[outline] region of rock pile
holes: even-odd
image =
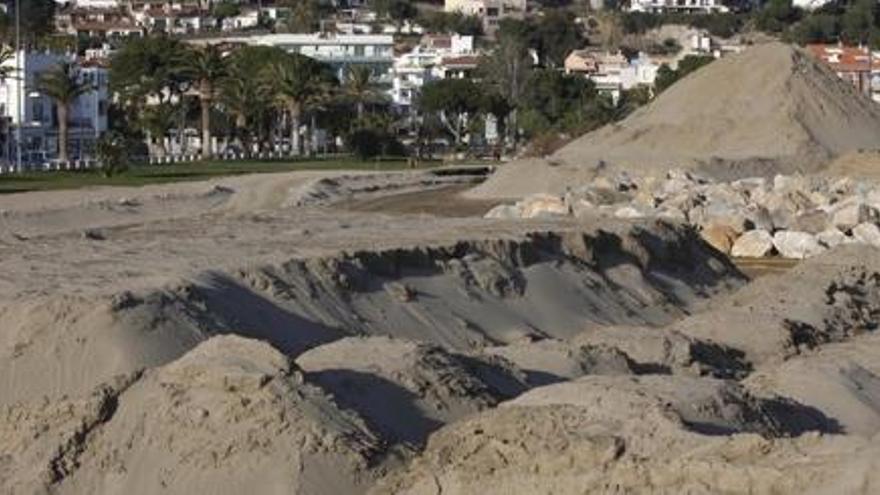
[[[837,245],[856,242],[880,247],[880,184],[850,179],[795,175],[778,175],[771,180],[759,177],[742,179],[730,182],[709,180],[692,172],[672,170],[662,178],[637,177],[624,173],[611,177],[600,177],[582,187],[570,188],[562,197],[544,194],[532,195],[513,205],[500,205],[486,214],[490,218],[542,218],[562,215],[579,217],[599,214],[623,218],[657,217],[686,222],[698,229],[705,240],[718,250],[737,257],[762,257],[776,255],[786,258],[804,259],[819,254]]]

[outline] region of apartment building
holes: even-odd
[[[40,75],[66,61],[74,61],[69,55],[54,53],[21,51],[3,64],[14,70],[13,77],[0,82],[0,121],[2,125],[0,161],[11,163],[17,159],[16,138],[20,131],[23,164],[38,165],[55,157],[58,139],[58,128],[54,101],[39,91],[38,82]],[[110,100],[107,69],[99,63],[89,62],[80,65],[80,75],[93,89],[79,97],[71,107],[69,126],[69,148],[71,157],[75,159],[90,156],[95,142],[108,128],[108,109]]]

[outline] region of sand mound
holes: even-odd
[[[796,357],[776,366],[758,370],[745,381],[748,387],[760,393],[772,393],[790,397],[804,404],[821,410],[835,420],[843,432],[870,437],[880,432],[880,334],[872,333],[845,343],[827,345],[817,352]]]
[[[880,108],[803,51],[783,44],[769,43],[751,48],[743,53],[722,59],[690,75],[666,91],[653,102],[621,122],[588,134],[569,144],[546,161],[533,160],[517,163],[501,168],[495,176],[469,194],[483,198],[516,198],[539,192],[560,194],[568,185],[587,182],[599,172],[600,165],[644,173],[662,173],[670,169],[691,167],[721,178],[754,176],[818,170],[831,159],[845,153],[862,149],[877,149],[880,132]]]
[[[6,324],[0,338],[0,406],[52,397],[84,395],[115,375],[166,364],[215,334],[233,334],[263,340],[290,356],[349,335],[385,335],[442,345],[462,351],[516,342],[531,337],[568,338],[587,328],[612,324],[663,326],[689,314],[705,297],[737,287],[744,281],[733,267],[686,228],[657,223],[631,224],[616,222],[585,232],[582,227],[558,234],[538,232],[454,243],[346,253],[303,259],[284,258],[275,263],[208,271],[158,287],[86,296],[37,296],[0,302],[0,316]]]
[[[359,493],[371,479],[369,471],[382,445],[355,415],[340,411],[319,389],[303,383],[303,377],[286,358],[266,344],[235,337],[219,337],[206,342],[173,363],[148,372],[117,397],[118,404],[99,422],[51,461],[51,484],[55,493],[271,493]]]
[[[485,353],[501,357],[513,363],[525,372],[528,383],[533,386],[545,385],[589,375],[603,375],[632,374],[636,366],[628,356],[616,348],[600,345],[581,345],[567,341],[552,339],[546,339],[535,342],[519,342],[504,346],[493,347],[484,349]]]
[[[356,411],[388,440],[420,446],[431,432],[445,424],[496,405],[503,400],[516,396],[526,389],[518,371],[500,361],[496,362],[450,353],[437,346],[380,337],[367,338],[349,338],[315,348],[298,357],[297,363],[305,372],[308,381],[319,385],[332,394],[337,404]]]
[[[880,481],[871,471],[880,461],[851,462],[878,449],[858,440],[823,442],[811,433],[797,440],[774,439],[801,431],[780,431],[782,423],[820,429],[825,426],[822,416],[791,402],[776,403],[754,398],[732,382],[671,376],[647,377],[589,377],[569,383],[538,388],[497,409],[442,429],[432,436],[424,454],[405,469],[382,481],[375,493],[621,493],[626,491],[668,493],[715,493],[719,491],[762,493],[792,493],[796,487],[814,486],[825,475],[849,461],[850,474],[872,487]],[[808,447],[826,455],[812,459],[799,450]],[[797,465],[796,473],[788,472]]]
[[[717,301],[712,310],[686,318],[670,327],[676,331],[700,340],[724,345],[744,352],[746,360],[755,365],[781,360],[810,351],[828,343],[844,341],[875,329],[880,313],[880,250],[864,245],[841,246],[805,261],[785,274],[757,279],[739,291]]]

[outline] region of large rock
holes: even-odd
[[[485,214],[484,217],[494,219],[515,219],[522,218],[522,208],[518,205],[506,205],[502,204],[495,207]]]
[[[820,244],[829,249],[845,243],[852,242],[852,239],[848,237],[842,232],[836,228],[833,227],[817,234],[816,237]]]
[[[813,234],[817,234],[827,229],[831,218],[827,212],[819,209],[815,209],[800,214],[795,219],[793,225],[793,230],[796,230],[806,232]]]
[[[826,249],[820,245],[815,236],[806,232],[794,231],[778,231],[773,238],[773,243],[776,249],[783,258],[804,259],[821,253]]]
[[[614,216],[618,218],[625,218],[623,219],[632,218],[641,218],[645,216],[645,214],[636,208],[632,206],[625,206],[618,209],[614,211]]]
[[[774,230],[773,220],[770,214],[766,208],[757,204],[751,203],[745,208],[746,223],[746,227],[752,229],[761,229],[770,232]]]
[[[561,197],[544,194],[537,194],[526,198],[520,203],[523,218],[535,218],[551,216],[565,216],[569,214],[569,210]]]
[[[863,222],[875,222],[880,221],[880,211],[868,205],[853,199],[845,201],[832,212],[831,220],[833,225],[842,231],[846,232]]]
[[[874,246],[880,247],[880,229],[873,223],[864,222],[859,224],[852,229],[853,238],[857,241]]]
[[[732,247],[731,251],[731,255],[735,257],[763,257],[769,255],[772,251],[774,247],[773,238],[770,233],[764,230],[752,230],[744,234],[738,238]]]
[[[737,229],[725,224],[719,224],[717,225],[711,225],[705,228],[701,231],[701,235],[704,240],[713,247],[722,253],[729,254],[734,242],[738,235]]]

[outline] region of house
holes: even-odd
[[[445,0],[444,7],[444,11],[450,13],[459,13],[470,16],[475,16],[479,18],[483,21],[483,28],[486,33],[491,35],[497,28],[499,22],[505,18],[513,18],[522,19],[527,12],[528,7],[527,0]]]
[[[630,61],[620,53],[594,49],[573,50],[564,60],[564,69],[567,74],[579,74],[589,79],[595,84],[597,91],[609,95],[616,104],[622,92],[641,85],[652,86],[660,65],[642,53],[639,57]]]
[[[392,103],[397,110],[405,113],[410,110],[422,87],[428,82],[451,77],[463,77],[475,69],[478,60],[474,50],[474,40],[472,36],[449,35],[428,35],[423,38],[421,43],[410,51],[395,58],[394,65],[391,72],[392,87],[389,93]]]
[[[101,7],[84,7],[77,6],[65,8],[56,14],[55,21],[57,31],[75,36],[98,37],[124,37],[143,34],[143,29],[137,26],[124,8],[111,6]]]
[[[38,80],[42,74],[63,62],[78,62],[68,55],[56,53],[19,51],[13,58],[4,62],[18,77],[0,81],[0,119],[4,123],[0,151],[0,161],[13,164],[17,158],[15,138],[20,130],[23,164],[38,165],[56,156],[58,137],[58,128],[54,102],[38,90]],[[80,75],[93,89],[80,96],[71,107],[69,127],[69,149],[72,158],[77,159],[91,155],[95,142],[108,128],[108,110],[110,99],[108,84],[108,71],[101,63],[80,63]]]
[[[866,47],[855,47],[838,44],[811,44],[807,46],[808,52],[829,66],[840,78],[849,82],[861,93],[871,97],[876,101],[880,102],[880,53],[871,51]]]
[[[247,29],[252,29],[258,27],[260,24],[261,11],[256,8],[242,8],[239,14],[235,16],[226,18],[222,20],[221,30],[226,31],[235,31]]]
[[[627,10],[631,12],[642,12],[658,14],[665,13],[718,13],[729,12],[729,8],[724,5],[721,0],[631,0]]]

